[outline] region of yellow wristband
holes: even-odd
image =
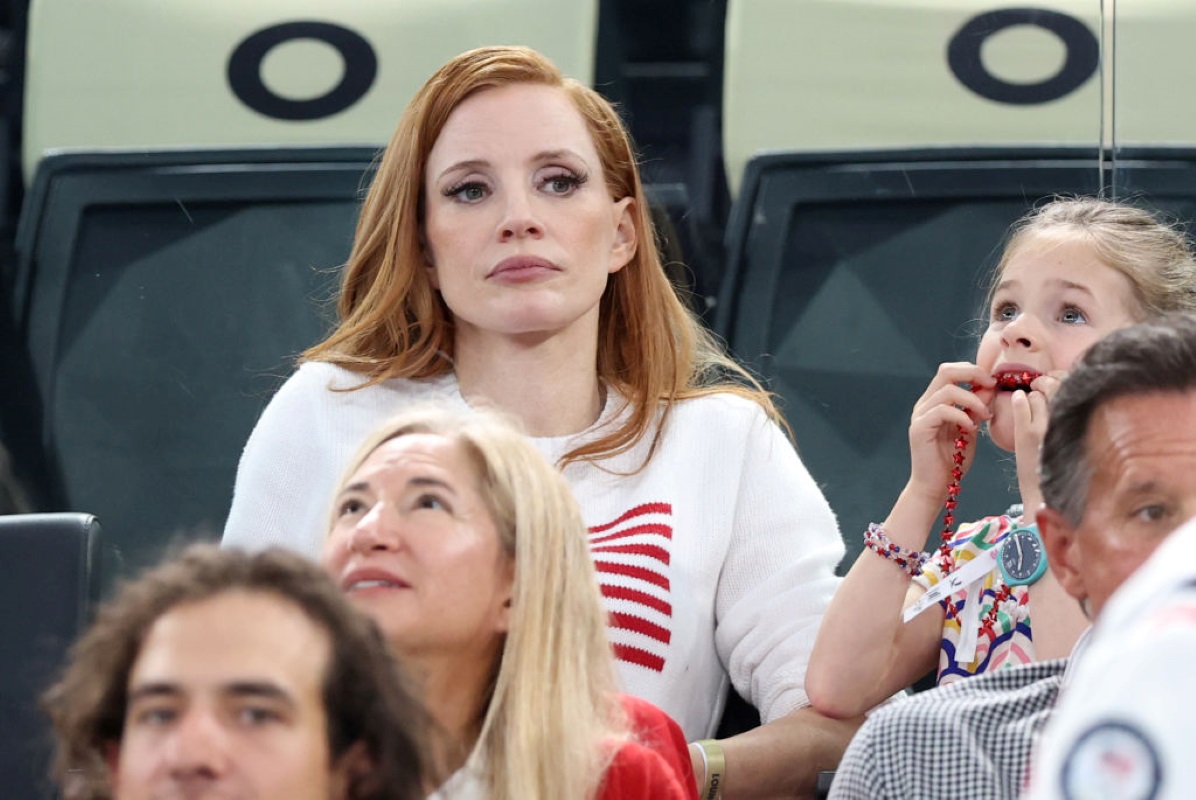
[[[723,747],[718,741],[711,739],[698,741],[697,745],[701,749],[706,770],[705,782],[700,795],[700,800],[720,800],[722,785],[725,772],[725,755]]]

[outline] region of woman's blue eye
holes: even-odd
[[[482,183],[474,181],[455,185],[444,191],[444,195],[461,201],[470,203],[479,201],[486,196],[486,188]]]
[[[552,194],[562,196],[570,195],[586,182],[587,177],[571,172],[546,176],[541,185]]]

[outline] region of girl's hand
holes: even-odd
[[[1066,371],[1054,371],[1038,376],[1031,384],[1031,392],[1018,391],[1012,392],[1011,405],[1014,429],[1014,448],[1019,489],[1024,507],[1024,518],[1032,520],[1042,501],[1037,469],[1040,448],[1046,431],[1049,414],[1050,401],[1058,390]]]
[[[936,503],[943,502],[951,476],[956,441],[960,427],[968,433],[969,443],[965,453],[964,472],[969,468],[974,450],[979,423],[991,418],[990,404],[995,388],[995,380],[970,362],[942,363],[927,389],[915,404],[911,417],[909,436],[911,456],[911,471],[909,487]]]

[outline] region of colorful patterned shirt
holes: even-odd
[[[961,623],[959,618],[944,619],[938,674],[938,685],[945,685],[965,677],[1001,668],[1031,663],[1035,660],[1028,603],[1028,586],[1011,587],[1011,595],[1000,604],[990,629],[981,628],[978,634],[974,659],[966,663],[956,661],[956,653],[961,637]],[[1001,542],[1018,525],[1015,519],[1002,514],[960,526],[949,544],[956,569]],[[999,569],[994,567],[983,579],[980,591],[980,620],[987,619],[996,597],[1008,588]],[[936,551],[914,582],[928,590],[945,577],[943,557]],[[967,618],[965,608],[971,597],[973,586],[969,587],[952,597],[959,611],[959,617]]]

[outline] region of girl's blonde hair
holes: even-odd
[[[653,454],[668,413],[676,400],[726,390],[757,401],[774,420],[783,425],[769,392],[732,359],[680,299],[663,270],[630,137],[612,105],[595,91],[563,75],[550,61],[535,51],[524,47],[486,47],[462,53],[440,68],[423,86],[406,109],[382,157],[359,218],[353,247],[343,274],[338,307],[340,324],[326,339],[303,353],[303,360],[328,361],[367,376],[366,386],[392,377],[423,378],[449,373],[453,365],[453,316],[430,283],[421,241],[424,225],[424,174],[429,155],[450,114],[468,97],[487,89],[523,83],[560,88],[579,111],[595,143],[609,195],[614,199],[633,198],[632,214],[638,247],[630,263],[610,277],[601,301],[596,365],[599,379],[629,400],[631,413],[616,429],[565,454],[563,463],[614,455],[631,449],[649,430],[659,410],[663,412],[641,470]]]
[[[515,565],[509,628],[493,678],[492,691],[480,721],[480,732],[475,751],[486,768],[487,796],[496,800],[555,800],[559,798],[592,798],[597,792],[618,740],[628,738],[627,722],[617,695],[612,652],[606,633],[606,618],[588,545],[587,530],[568,483],[527,438],[495,412],[479,411],[467,414],[424,408],[399,415],[374,432],[356,454],[337,489],[338,496],[370,454],[384,443],[406,435],[422,433],[442,436],[460,445],[476,472],[481,492],[496,525],[503,554]]]
[[[1089,245],[1098,259],[1127,278],[1133,290],[1137,320],[1153,319],[1168,312],[1196,310],[1196,262],[1185,234],[1148,211],[1133,205],[1092,197],[1056,197],[1026,214],[1012,227],[1005,249],[992,277],[986,304],[991,307],[992,297],[1008,263],[1014,255],[1044,238],[1070,236]]]

